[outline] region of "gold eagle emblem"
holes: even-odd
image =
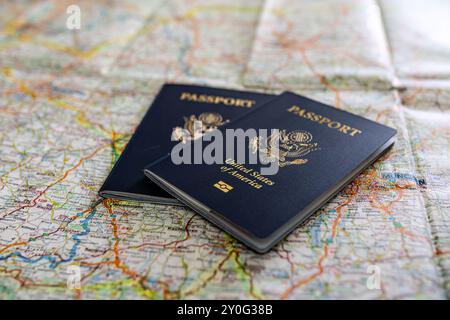
[[[259,150],[265,157],[271,161],[278,161],[280,167],[284,167],[290,165],[301,165],[307,163],[308,159],[303,158],[308,154],[319,149],[318,143],[312,142],[313,138],[312,134],[307,131],[301,130],[295,130],[287,133],[286,130],[281,130],[273,133],[265,139],[259,137],[255,137],[250,140],[250,149],[252,153],[256,153]]]
[[[191,115],[188,117],[184,117],[184,127],[176,127],[173,129],[172,136],[176,140],[181,141],[185,143],[189,141],[197,139],[204,135],[205,133],[216,129],[220,126],[224,124],[229,122],[229,120],[223,120],[223,117],[219,113],[203,112],[198,117],[195,115]]]

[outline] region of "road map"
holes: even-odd
[[[450,42],[448,38],[450,7],[449,1],[363,0],[283,0],[139,1],[1,1],[0,16],[0,299],[409,299],[448,299],[450,295]],[[396,128],[399,136],[394,148],[267,254],[256,254],[185,207],[105,200],[96,194],[163,82],[189,83],[274,93],[290,90]],[[80,29],[67,28],[67,8],[74,3],[80,7]]]

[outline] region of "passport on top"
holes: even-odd
[[[261,169],[268,164],[239,162],[232,158],[224,159],[224,163],[212,164],[174,164],[170,156],[165,157],[146,167],[145,174],[153,181],[209,220],[235,237],[257,252],[266,252],[280,240],[322,206],[386,151],[394,143],[396,130],[381,124],[286,91],[278,97],[238,119],[218,129],[226,138],[225,129],[266,129],[279,129],[273,134],[245,139],[245,148],[249,154],[258,149],[262,151],[269,146],[278,149],[277,157],[278,171],[272,175],[263,175]],[[278,145],[270,142],[278,138]]]
[[[136,200],[167,204],[181,204],[176,199],[147,179],[144,175],[143,170],[146,165],[168,153],[176,142],[171,140],[171,136],[179,133],[179,139],[190,139],[190,136],[182,135],[183,132],[193,132],[195,121],[202,121],[204,131],[209,131],[229,122],[248,111],[270,100],[273,96],[266,94],[206,87],[202,86],[173,84],[167,84],[163,86],[118,160],[99,191],[99,196],[124,200]]]

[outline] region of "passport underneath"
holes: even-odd
[[[394,144],[396,130],[364,118],[289,92],[285,92],[259,108],[253,110],[237,120],[218,129],[222,134],[227,129],[279,129],[278,133],[264,137],[258,136],[254,139],[246,139],[244,143],[247,150],[264,150],[274,139],[278,139],[278,154],[279,171],[274,175],[261,175],[261,169],[269,165],[260,164],[239,163],[233,158],[225,159],[223,164],[174,164],[169,155],[146,167],[145,173],[150,179],[197,212],[256,251],[262,253],[267,251],[323,205]]]
[[[144,177],[143,170],[145,166],[167,154],[176,141],[171,141],[171,137],[174,130],[178,133],[182,128],[192,133],[194,121],[202,121],[204,130],[212,130],[221,125],[229,122],[253,108],[263,104],[271,99],[272,95],[191,85],[167,84],[163,86],[118,160],[99,191],[99,195],[106,198],[113,198],[123,200],[131,200],[146,201],[156,203],[181,205],[179,201]],[[180,137],[180,139],[189,139],[189,137]]]

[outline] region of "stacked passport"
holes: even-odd
[[[188,85],[167,84],[163,86],[99,192],[102,197],[167,204],[188,206],[256,251],[265,252],[273,246],[324,204],[392,146],[396,135],[396,130],[364,118],[289,92],[276,96],[258,93]],[[205,155],[208,148],[215,161],[195,159],[196,154]],[[184,161],[174,160],[174,150],[183,150],[179,153]],[[245,134],[242,140],[229,132]],[[260,161],[249,161],[252,155]],[[244,157],[240,157],[240,149],[245,151]],[[193,150],[188,155],[186,150]]]

